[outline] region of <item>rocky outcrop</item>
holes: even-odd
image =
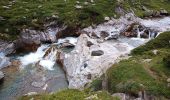
[[[42,42],[44,43],[45,41],[45,43],[48,42],[55,42],[56,41],[56,37],[55,36],[57,32],[61,30],[61,29],[57,27],[58,28],[51,28],[47,29],[44,31],[40,31],[28,29],[23,30],[22,32],[21,39],[26,40],[24,42],[29,44],[32,43],[38,44]]]
[[[132,23],[130,26],[129,24],[125,32],[121,33],[121,35],[123,35],[127,37],[131,37],[146,38],[155,38],[157,36],[158,32],[159,31],[153,30],[151,29],[144,26],[145,25],[141,25],[138,23]]]
[[[11,53],[15,52],[15,46],[13,42],[0,41],[0,53],[3,53],[5,55],[11,54]]]
[[[41,43],[51,43],[56,41],[56,33],[61,29],[57,28],[51,28],[49,29],[48,29],[44,31],[40,31],[28,29],[24,29],[22,32],[20,37],[19,40],[16,41],[15,45],[18,49],[19,51],[21,50],[26,52],[27,51],[36,51],[38,47],[39,47]]]
[[[63,61],[61,61],[66,72],[69,83],[69,88],[83,89],[85,85],[93,80],[94,78],[99,77],[114,63],[115,63],[118,58],[122,55],[124,55],[130,52],[131,49],[130,48],[127,44],[108,41],[106,41],[102,43],[98,43],[97,40],[99,39],[93,39],[89,37],[85,34],[81,34],[79,38],[76,46],[74,50],[69,53],[64,55]],[[93,45],[89,46],[87,45],[88,43],[89,40]],[[92,53],[96,55],[97,53],[97,56],[91,55]],[[119,49],[120,49],[122,50],[120,52]],[[124,48],[122,49],[120,48]],[[95,54],[94,52],[95,50]]]
[[[0,72],[0,84],[2,84],[4,78],[4,74],[1,70]]]
[[[128,25],[130,25],[135,22],[139,22],[140,20],[141,19],[134,16],[134,15],[130,13],[131,14],[128,14],[124,16],[119,19],[113,19],[113,18],[107,22],[106,22],[95,27],[91,27],[93,26],[83,29],[83,31],[84,31],[91,37],[96,38],[100,38],[106,40],[114,39],[118,39],[120,34],[120,33],[124,32],[127,28]]]
[[[57,39],[61,38],[70,37],[77,37],[81,34],[80,29],[81,28],[75,27],[65,27],[65,28],[61,30],[56,33],[56,37]]]
[[[4,56],[0,56],[0,69],[1,69],[10,65],[11,63],[9,58]]]

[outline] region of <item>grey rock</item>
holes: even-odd
[[[164,10],[166,9],[161,9],[163,10],[160,10],[160,15],[165,15],[165,16],[169,15],[168,11]]]
[[[92,51],[91,56],[100,56],[104,54],[105,53],[101,50],[96,50],[98,51]]]
[[[111,35],[111,36],[107,38],[107,40],[114,39],[118,39],[119,38],[119,34],[113,34],[115,35]]]
[[[0,41],[0,52],[4,54],[5,55],[11,54],[11,53],[15,52],[16,46],[15,48],[15,43],[13,42]]]
[[[4,74],[1,70],[0,72],[0,85],[3,81],[4,77]]]
[[[9,58],[4,56],[1,56],[0,59],[0,69],[1,69],[10,65],[11,63]]]
[[[109,36],[109,33],[105,31],[101,31],[100,36],[103,38],[105,38]]]
[[[61,47],[74,47],[74,45],[68,42],[65,42],[61,44]]]
[[[93,45],[94,45],[91,41],[87,41],[87,46],[90,47]]]

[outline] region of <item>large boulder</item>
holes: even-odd
[[[92,51],[91,56],[100,56],[104,54],[105,53],[101,50],[96,50],[98,51]]]
[[[58,33],[59,29],[48,29],[44,31],[40,31],[28,29],[26,29],[22,31],[21,39],[22,39],[24,43],[30,44],[35,43],[36,44],[40,44],[42,42],[55,42],[56,41],[56,37],[55,36],[57,31]]]
[[[28,52],[26,51],[36,51],[38,47],[39,47],[41,43],[51,43],[56,41],[56,32],[57,32],[60,30],[56,28],[53,29],[48,29],[45,31],[40,31],[28,29],[24,29],[21,34],[20,39],[15,42],[15,46],[18,48],[19,52],[20,50]]]
[[[99,77],[114,63],[116,62],[121,55],[124,55],[130,52],[130,50],[128,46],[126,44],[113,42],[111,41],[106,41],[102,43],[98,43],[97,40],[98,39],[93,39],[89,37],[85,34],[81,34],[79,38],[78,39],[77,45],[75,46],[74,50],[69,53],[70,54],[65,54],[65,55],[60,57],[64,60],[60,61],[61,64],[62,62],[65,72],[66,72],[69,83],[69,88],[83,89],[85,85],[93,80],[94,78]],[[126,48],[120,51],[119,49],[118,49],[120,46],[124,48]],[[89,40],[93,45],[87,45],[88,43]],[[91,52],[95,52],[93,54],[98,56],[96,56],[90,55],[93,53]]]

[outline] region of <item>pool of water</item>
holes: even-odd
[[[59,91],[68,87],[68,83],[63,70],[59,65],[55,63],[53,67],[53,70],[49,70],[41,66],[35,62],[22,66],[14,66],[2,69],[2,70],[5,74],[5,79],[3,83],[3,84],[0,85],[0,100],[14,100],[21,96],[22,96],[29,93],[50,93]],[[72,49],[68,48],[70,49],[65,49],[62,51],[66,52],[66,53],[71,51]],[[10,58],[15,59],[20,59],[21,57],[17,57],[17,55],[14,56]],[[25,54],[27,55],[22,55],[22,57],[26,56],[30,54]],[[30,60],[35,59],[32,57],[30,57]],[[35,54],[37,53],[35,52],[34,52]],[[48,45],[47,47],[49,47]]]

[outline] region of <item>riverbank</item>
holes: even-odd
[[[155,0],[149,1],[145,0],[135,1],[120,0],[112,1],[95,0],[83,1],[72,0],[72,1],[67,0],[63,0],[37,1],[12,0],[8,0],[4,1],[0,1],[0,26],[1,24],[0,31],[0,37],[1,39],[10,41],[11,40],[15,40],[19,35],[22,31],[24,29],[46,30],[47,26],[57,26],[62,27],[63,25],[68,27],[68,29],[73,30],[78,30],[92,25],[94,26],[99,24],[112,18],[118,18],[123,15],[130,12],[134,12],[137,16],[142,17],[158,17],[167,15],[170,10],[169,1]]]

